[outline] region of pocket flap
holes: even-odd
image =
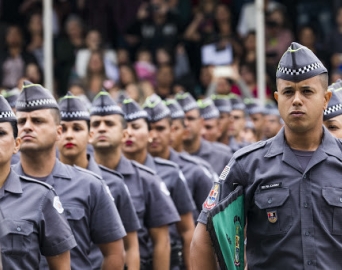
[[[85,214],[84,213],[84,209],[80,208],[72,207],[67,207],[63,206],[65,207],[65,211],[66,217],[68,220],[79,220],[83,218]]]
[[[19,235],[23,235],[27,236],[31,234],[33,231],[33,225],[31,222],[24,220],[14,220],[6,219],[1,223],[2,231],[3,229],[2,235],[15,234]]]
[[[338,207],[342,207],[342,189],[330,187],[326,187],[322,189],[322,195],[328,204],[332,206]]]
[[[255,203],[260,209],[264,209],[278,207],[283,205],[289,196],[289,189],[285,188],[274,188],[276,189],[272,189],[265,191],[261,191],[260,193],[256,193],[255,196]]]

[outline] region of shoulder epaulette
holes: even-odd
[[[133,160],[131,160],[132,164],[136,167],[138,167],[138,168],[147,172],[153,175],[156,175],[156,172],[148,167],[137,162]]]
[[[73,166],[73,167],[80,171],[84,172],[88,174],[90,174],[101,180],[102,180],[102,177],[99,175],[91,171],[80,167],[76,165]]]
[[[241,157],[247,154],[263,147],[266,145],[267,141],[261,141],[254,143],[244,147],[240,149],[234,153],[234,157],[237,158]]]
[[[156,163],[169,166],[174,168],[179,169],[179,166],[175,163],[171,161],[161,158],[157,157],[154,158],[154,159]]]
[[[189,155],[188,154],[180,153],[179,156],[180,158],[188,162],[190,162],[194,164],[198,165],[198,161],[196,159]]]
[[[20,179],[25,180],[23,181],[33,182],[44,186],[49,189],[53,189],[54,188],[50,185],[42,181],[37,180],[26,176],[19,175]]]
[[[98,166],[99,166],[101,170],[103,170],[115,175],[120,178],[123,179],[124,179],[122,175],[118,172],[109,168],[99,164]]]

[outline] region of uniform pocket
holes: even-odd
[[[2,223],[5,234],[1,240],[1,252],[7,255],[18,256],[25,256],[30,250],[34,230],[33,225],[30,221],[22,220],[4,220]]]
[[[257,228],[253,228],[261,234],[269,235],[282,234],[287,232],[291,228],[293,220],[292,213],[292,208],[290,204],[289,195],[290,197],[289,189],[285,188],[277,188],[258,192],[254,196],[256,208],[250,213],[249,218],[249,224],[258,224]]]
[[[81,208],[69,207],[65,209],[66,218],[69,220],[79,220],[83,218],[85,214],[85,213],[84,209]]]
[[[327,205],[322,208],[321,212],[321,216],[324,224],[332,234],[341,235],[342,235],[342,189],[330,187],[326,187],[322,189],[322,195],[325,200],[327,204]]]

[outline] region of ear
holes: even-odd
[[[91,144],[93,140],[94,134],[94,132],[93,131],[89,131],[88,136],[88,143]]]
[[[16,138],[14,143],[15,143],[14,147],[13,154],[15,154],[19,151],[21,143],[21,139],[18,137]]]
[[[62,131],[62,126],[60,125],[58,125],[56,129],[57,136],[56,141],[59,141],[61,139]]]
[[[278,92],[276,90],[274,93],[274,97],[277,102],[278,100]]]
[[[125,141],[126,141],[129,136],[128,131],[127,129],[123,129],[122,136],[122,140],[121,140],[123,144]]]
[[[329,101],[332,95],[332,92],[330,91],[326,91],[324,95],[324,110],[327,108]]]

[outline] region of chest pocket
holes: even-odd
[[[340,235],[342,235],[342,189],[335,188],[331,187],[327,187],[322,189],[322,195],[327,204],[323,206],[321,210],[321,214],[322,222],[327,229],[333,234]]]
[[[84,209],[80,208],[72,207],[66,207],[65,212],[66,218],[69,220],[73,220],[75,221],[80,220],[84,217],[85,213]]]
[[[33,234],[34,230],[33,225],[30,221],[22,220],[4,220],[2,224],[4,232],[5,232],[5,236],[1,238],[1,252],[7,255],[12,256],[18,256],[22,257],[26,255],[30,250],[33,240]]]
[[[293,220],[291,204],[289,198],[289,189],[285,188],[273,188],[275,189],[265,190],[255,194],[255,203],[256,207],[250,212],[248,217],[249,219],[248,223],[253,224],[258,224],[257,226],[253,226],[254,230],[258,233],[264,235],[269,235],[284,234],[291,228]]]

